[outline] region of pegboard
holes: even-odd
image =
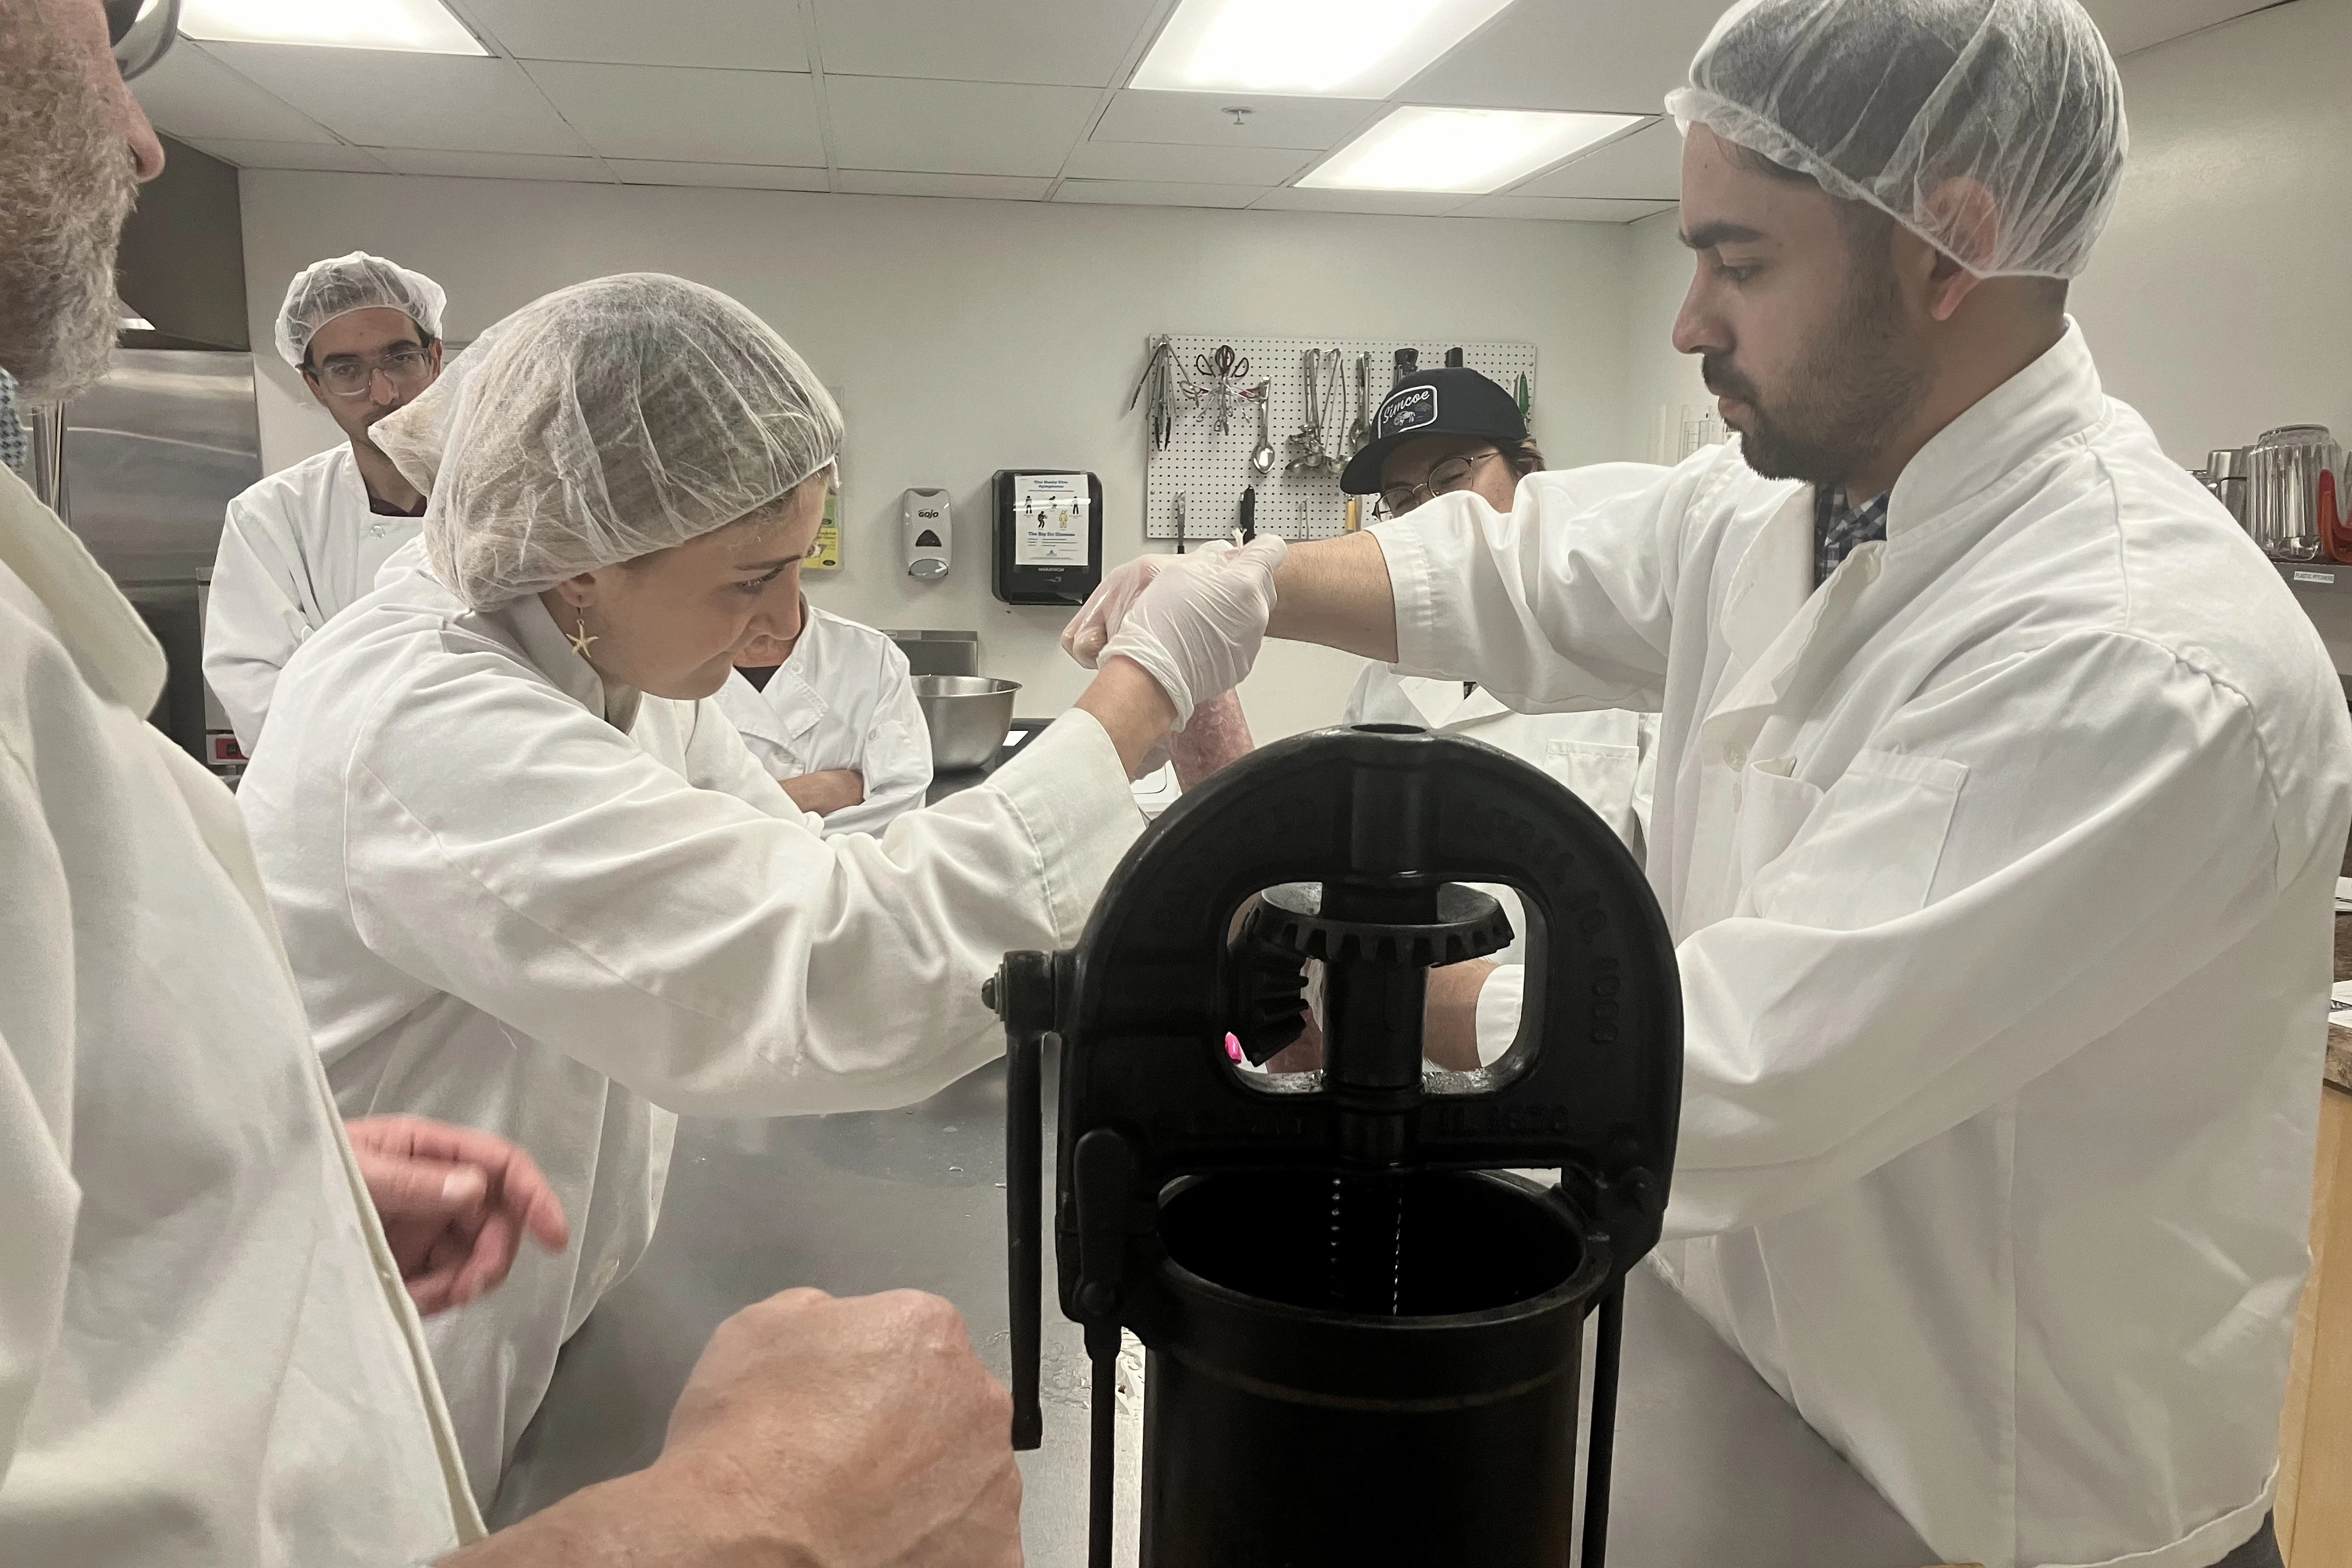
[[[1266,381],[1268,427],[1276,457],[1273,473],[1257,486],[1256,526],[1295,541],[1337,536],[1345,531],[1347,500],[1334,473],[1291,469],[1289,438],[1307,425],[1303,358],[1309,350],[1339,350],[1343,358],[1343,389],[1349,405],[1327,444],[1335,451],[1356,413],[1354,368],[1358,354],[1370,355],[1370,398],[1374,410],[1392,384],[1394,354],[1401,347],[1419,350],[1421,370],[1442,367],[1448,349],[1462,348],[1465,363],[1512,392],[1523,374],[1532,395],[1536,381],[1536,346],[1527,342],[1421,342],[1171,335],[1180,374],[1176,427],[1166,450],[1152,448],[1148,429],[1145,537],[1172,542],[1178,538],[1174,502],[1179,492],[1187,497],[1185,538],[1195,542],[1228,536],[1236,525],[1243,491],[1254,480],[1247,463],[1258,434],[1256,406],[1234,396],[1229,434],[1216,434],[1215,394],[1196,365],[1227,344],[1250,364],[1249,375],[1232,379],[1234,392]],[[1197,398],[1184,394],[1186,383],[1205,391]],[[1367,496],[1363,521],[1372,521]],[[1134,416],[1143,425],[1142,404]]]

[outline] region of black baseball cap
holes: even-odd
[[[1387,456],[1406,442],[1426,436],[1453,435],[1483,437],[1500,442],[1523,440],[1528,433],[1514,395],[1486,375],[1465,367],[1442,367],[1417,373],[1396,384],[1382,400],[1371,423],[1373,438],[1349,459],[1339,479],[1340,489],[1349,494],[1369,494],[1380,489],[1381,469]]]

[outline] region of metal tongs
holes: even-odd
[[[1150,396],[1147,408],[1147,428],[1154,449],[1165,451],[1171,444],[1176,421],[1177,363],[1170,337],[1164,334],[1152,340],[1144,369],[1126,405],[1131,413],[1149,387]]]
[[[1339,351],[1308,350],[1303,354],[1302,369],[1305,385],[1306,426],[1288,438],[1290,456],[1285,471],[1305,471],[1311,474],[1334,473],[1340,466],[1332,447],[1347,406],[1344,387],[1344,357]]]

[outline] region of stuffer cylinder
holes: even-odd
[[[1048,1033],[1063,1041],[1055,1222],[1060,1301],[1085,1331],[1095,1370],[1091,1561],[1109,1564],[1114,1365],[1123,1328],[1148,1346],[1141,1532],[1143,1568],[1300,1568],[1397,1563],[1565,1568],[1572,1548],[1579,1355],[1585,1319],[1601,1314],[1581,1563],[1601,1565],[1622,1273],[1656,1241],[1667,1192],[1681,1072],[1679,994],[1671,945],[1641,872],[1606,826],[1559,783],[1504,752],[1459,738],[1368,726],[1298,738],[1262,750],[1178,803],[1128,855],[1076,950],[1009,954],[990,993],[1009,1034],[1008,1200],[1016,1445],[1038,1442],[1040,1051]],[[1430,970],[1496,950],[1512,934],[1496,901],[1463,883],[1511,885],[1533,925],[1524,1024],[1508,1055],[1475,1071],[1425,1064],[1421,1025]],[[1321,965],[1323,1065],[1312,1073],[1252,1074],[1229,1058],[1228,1035],[1261,1063],[1307,1027],[1301,966]],[[1550,1189],[1506,1172],[1527,1166],[1559,1172]]]

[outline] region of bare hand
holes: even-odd
[[[781,781],[781,787],[801,810],[823,816],[863,803],[865,796],[863,774],[856,770],[839,769],[816,772]]]
[[[409,1116],[385,1116],[350,1121],[344,1127],[403,1279],[421,1316],[469,1303],[495,1289],[508,1275],[526,1232],[552,1253],[568,1247],[569,1234],[561,1201],[530,1155],[507,1141],[483,1131]]]
[[[1011,1399],[975,1358],[961,1318],[945,1300],[908,1290],[839,1300],[814,1289],[793,1289],[738,1312],[715,1332],[675,1407],[662,1455],[650,1468],[585,1489],[445,1562],[445,1568],[1021,1568],[1020,1477],[1010,1444]]]
[[[713,1489],[707,1504],[719,1520],[740,1521],[749,1540],[782,1540],[828,1568],[1019,1568],[1021,1480],[1010,1443],[1010,1396],[978,1363],[961,1316],[945,1300],[908,1290],[839,1300],[814,1289],[795,1289],[747,1308],[718,1329],[675,1407],[663,1455],[653,1470],[696,1478]]]

